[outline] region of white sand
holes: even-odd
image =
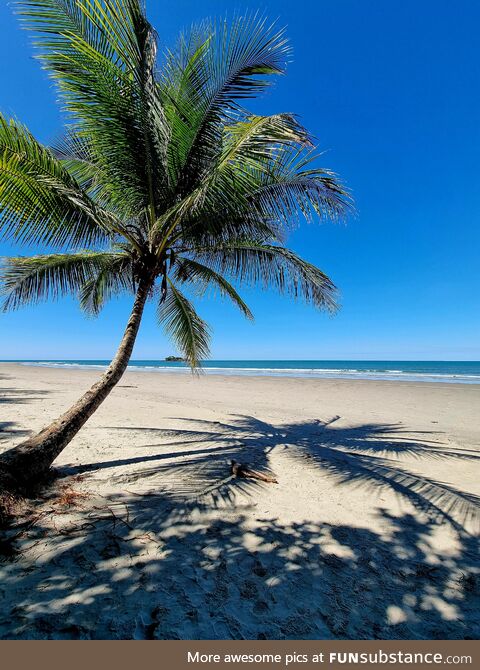
[[[56,462],[62,476],[56,484],[57,495],[34,505],[35,523],[23,531],[15,542],[20,553],[0,563],[0,637],[8,638],[381,638],[478,638],[478,525],[480,434],[480,386],[419,383],[206,376],[199,379],[177,374],[130,372]],[[99,371],[55,369],[0,364],[0,449],[8,448],[53,419],[96,379]],[[275,472],[279,483],[258,485],[229,478],[230,459]]]

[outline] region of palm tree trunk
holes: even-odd
[[[101,378],[67,411],[36,435],[17,446],[3,453],[0,457],[0,484],[20,491],[27,490],[44,479],[48,473],[54,460],[68,444],[105,399],[123,375],[130,359],[145,306],[153,281],[152,277],[146,277],[140,280],[131,314],[122,339],[114,358]]]

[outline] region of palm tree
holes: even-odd
[[[284,34],[258,16],[238,17],[232,21],[204,22],[179,39],[176,48],[157,58],[157,35],[147,19],[141,0],[20,0],[18,10],[27,27],[35,32],[40,61],[55,81],[68,120],[66,132],[54,147],[42,146],[21,123],[0,116],[0,224],[3,237],[13,242],[46,247],[49,254],[4,259],[1,274],[5,310],[74,293],[87,314],[97,314],[109,298],[124,291],[134,296],[133,307],[117,353],[101,378],[65,413],[39,433],[3,454],[0,463],[4,483],[25,488],[44,477],[54,460],[117,384],[128,365],[147,299],[156,300],[158,319],[194,370],[208,354],[209,329],[192,304],[187,292],[200,295],[212,289],[231,299],[249,319],[252,314],[232,284],[271,287],[322,308],[335,308],[335,286],[323,272],[284,246],[286,233],[298,216],[342,219],[351,205],[348,194],[332,172],[315,166],[316,153],[310,136],[293,114],[255,115],[243,108],[244,101],[259,94],[273,77],[284,72],[290,49]]]

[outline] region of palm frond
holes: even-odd
[[[251,115],[234,123],[227,125],[224,130],[223,148],[217,170],[232,163],[240,167],[246,161],[251,161],[254,167],[261,166],[275,155],[275,149],[287,145],[313,146],[307,130],[298,121],[294,115],[285,113],[275,115],[265,116]]]
[[[217,211],[242,211],[246,214],[250,197],[269,176],[276,157],[283,154],[286,148],[298,145],[302,147],[312,146],[307,132],[292,114],[278,114],[270,116],[248,116],[234,123],[227,125],[224,129],[218,158],[212,162],[210,169],[198,187],[192,191],[189,198],[190,202],[189,212],[201,211],[203,216],[207,211],[209,215]]]
[[[30,257],[16,257],[4,258],[0,270],[0,282],[5,299],[2,306],[4,311],[17,308],[26,304],[34,304],[45,299],[54,299],[81,291],[86,282],[97,276],[105,266],[111,266],[113,258],[117,258],[118,254],[113,254],[109,252],[97,252],[86,251],[78,253],[42,255]]]
[[[254,97],[269,84],[268,76],[284,72],[290,49],[283,30],[267,25],[266,19],[256,14],[236,17],[229,26],[226,20],[215,22],[205,22],[192,28],[189,39],[182,35],[176,50],[168,53],[160,85],[171,133],[168,156],[171,176],[182,192],[191,188],[202,174],[202,170],[216,154],[222,132],[222,126],[226,121],[235,117],[239,101]]]
[[[79,294],[81,308],[89,315],[94,316],[98,315],[106,302],[115,295],[127,292],[133,293],[135,289],[134,271],[131,258],[129,254],[121,253],[111,253],[109,257],[97,267],[92,268],[92,274],[91,278],[87,279],[81,288]]]
[[[62,165],[84,190],[95,198],[97,191],[95,187],[97,183],[101,183],[100,168],[96,162],[94,154],[86,139],[73,132],[72,129],[67,128],[62,134],[57,137],[55,141],[51,143],[50,148],[56,158],[60,161]]]
[[[322,220],[341,221],[353,212],[353,202],[349,192],[339,180],[337,175],[330,170],[315,165],[319,156],[315,151],[307,150],[303,147],[287,147],[284,151],[280,152],[268,163],[267,167],[259,172],[257,186],[248,197],[250,203],[258,215],[267,216],[288,227],[297,219],[299,213],[309,222],[315,215]]]
[[[253,240],[237,240],[211,248],[197,249],[197,258],[202,259],[217,272],[234,278],[242,284],[252,286],[259,285],[266,289],[272,288],[283,294],[302,299],[318,308],[323,308],[333,312],[337,309],[336,288],[328,276],[315,266],[301,258],[290,249]]]
[[[284,239],[286,232],[293,228],[301,216],[308,221],[315,219],[341,221],[354,210],[350,194],[332,171],[314,166],[317,156],[307,149],[308,135],[291,115],[277,115],[273,117],[254,117],[252,123],[234,124],[240,127],[227,140],[221,154],[201,183],[159,218],[151,230],[154,239],[165,238],[174,232],[174,238],[202,245],[206,235],[224,241],[240,235],[255,237],[269,232],[270,238],[280,241]]]
[[[150,211],[148,215],[152,220],[157,200],[161,199],[166,188],[165,155],[167,134],[156,83],[156,34],[144,15],[141,3],[137,0],[19,0],[20,12],[27,27],[35,32],[42,62],[55,80],[76,132],[88,139],[97,163],[101,166],[110,199],[129,217],[141,210]]]
[[[167,293],[164,300],[159,302],[158,311],[158,319],[172,339],[193,370],[198,369],[201,364],[201,360],[209,356],[209,342],[210,338],[208,325],[199,317],[192,304],[176,287],[169,279]]]
[[[38,45],[53,58],[54,52],[63,48],[68,51],[74,38],[80,39],[94,51],[117,66],[121,70],[128,71],[134,68],[141,60],[138,25],[145,21],[141,3],[137,0],[16,0],[17,12],[28,27],[34,29],[38,36]]]
[[[11,119],[7,120],[0,113],[0,236],[24,243],[41,243],[60,246],[68,244],[76,246],[88,246],[109,240],[115,232],[114,219],[95,204],[80,187],[67,170],[48,148],[41,145],[23,125]]]
[[[253,319],[253,314],[233,286],[221,275],[210,268],[194,260],[182,257],[177,257],[175,267],[174,276],[175,280],[191,285],[198,295],[204,295],[208,288],[211,287],[218,290],[222,296],[227,296],[242,312],[249,319]]]

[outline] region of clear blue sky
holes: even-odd
[[[263,113],[290,111],[298,113],[326,152],[322,163],[340,173],[354,193],[359,216],[344,226],[303,226],[290,237],[290,246],[326,271],[341,289],[342,311],[333,318],[270,293],[249,291],[245,294],[257,317],[253,325],[222,301],[202,301],[198,310],[214,327],[213,358],[451,359],[480,359],[480,187],[479,183],[480,135],[480,2],[476,0],[335,0],[267,0],[247,4],[286,25],[296,54],[288,72],[254,109]],[[0,316],[0,358],[111,358],[129,312],[130,298],[113,301],[96,321],[86,319],[71,299]],[[62,123],[52,86],[33,58],[27,34],[20,30],[6,2],[0,2],[0,110],[25,122],[39,139],[48,143]],[[172,44],[178,31],[201,17],[222,15],[247,3],[222,0],[147,1],[150,16],[164,45]],[[174,350],[156,325],[153,306],[148,309],[134,354],[134,358],[161,358]],[[0,244],[0,256],[20,251]]]

